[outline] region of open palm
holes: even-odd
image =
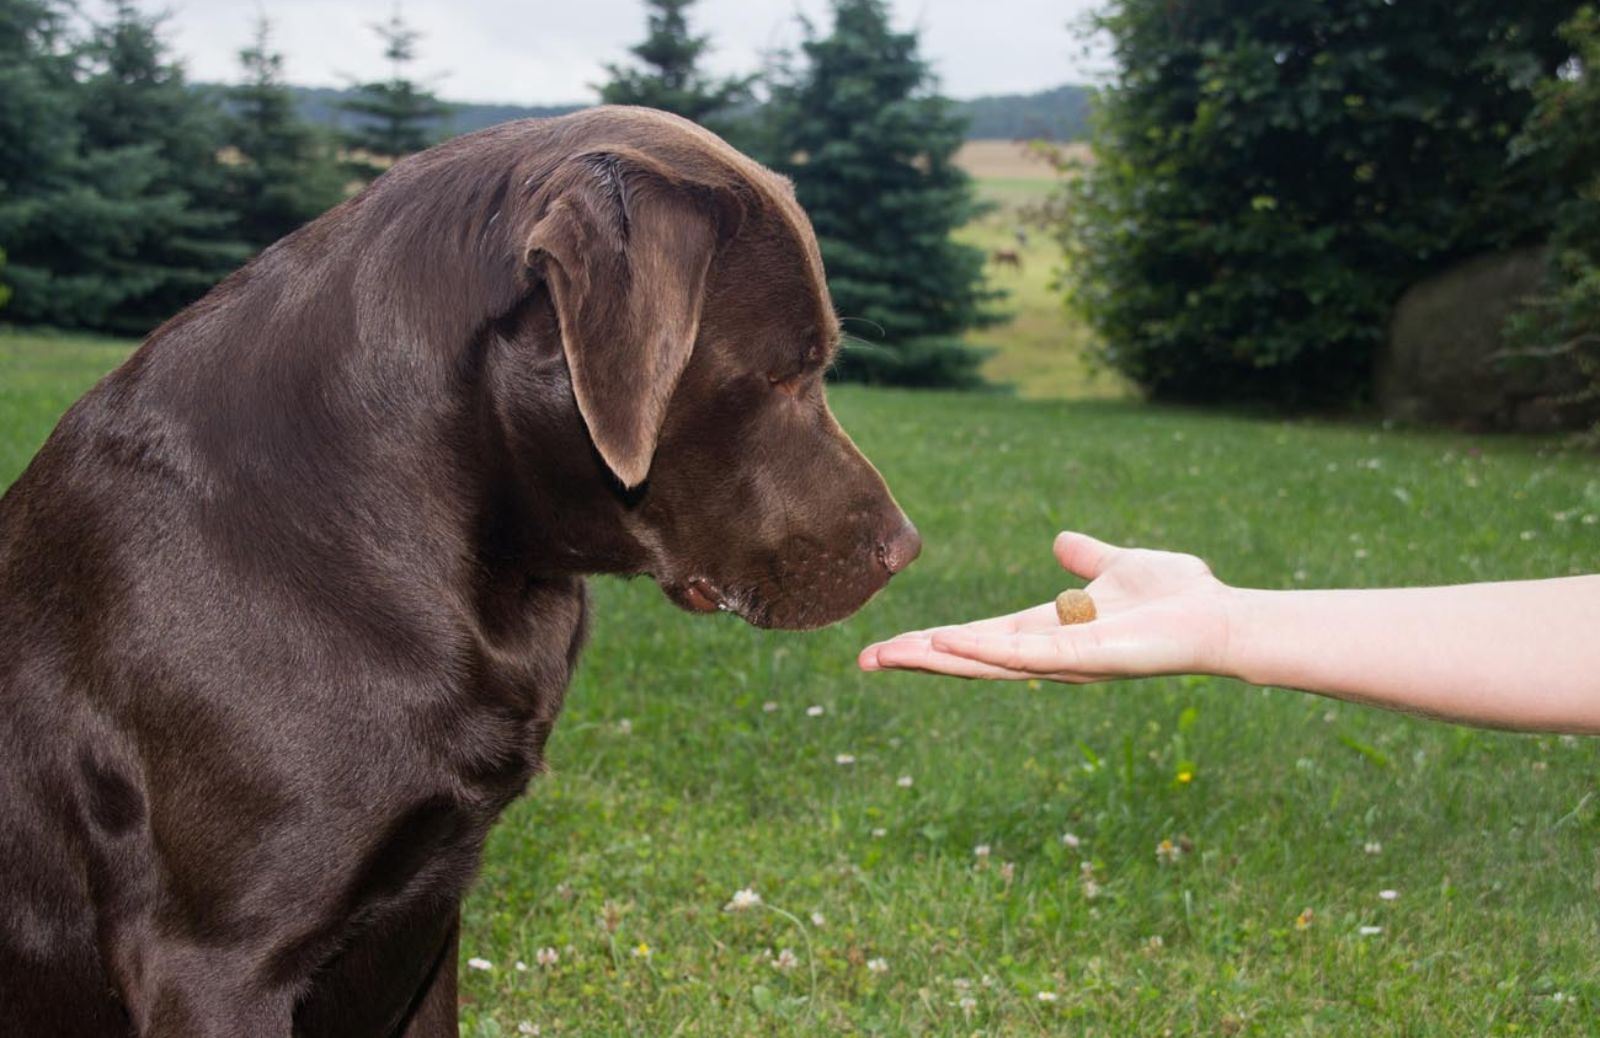
[[[1228,638],[1228,589],[1198,557],[1178,553],[1115,547],[1083,534],[1064,533],[1057,537],[1053,550],[1064,569],[1091,581],[1086,588],[1096,603],[1098,618],[1088,624],[1061,626],[1050,602],[1004,616],[903,634],[863,649],[858,660],[864,670],[907,669],[965,677],[1007,679],[1044,678],[1067,682],[1087,682],[1111,678],[1197,672],[1219,672],[1226,654]]]

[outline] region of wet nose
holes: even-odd
[[[922,546],[920,535],[909,519],[902,516],[897,526],[891,534],[881,539],[877,547],[877,555],[880,562],[891,575],[899,573],[918,557]]]

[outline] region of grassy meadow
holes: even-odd
[[[552,769],[496,828],[464,919],[462,1023],[467,1036],[756,1035],[1593,1035],[1600,1025],[1600,740],[1484,733],[1217,679],[1177,678],[1080,688],[980,684],[855,670],[859,646],[902,629],[1005,611],[1046,599],[1068,584],[1048,555],[1053,532],[1074,526],[1115,541],[1196,551],[1232,582],[1276,587],[1359,586],[1559,575],[1600,570],[1600,460],[1544,441],[1391,431],[1378,426],[1255,419],[1149,407],[1080,361],[1084,341],[1047,288],[1055,257],[1033,231],[1020,270],[996,270],[1016,318],[972,338],[1002,347],[988,373],[1018,385],[1019,397],[834,389],[835,409],[924,532],[924,557],[856,617],[817,634],[758,633],[730,617],[691,617],[672,608],[649,581],[595,580],[596,628],[550,748]],[[62,410],[129,349],[126,342],[0,334],[0,486],[14,478]],[[995,148],[979,185],[1005,207],[963,233],[986,248],[1014,248],[1014,207],[1043,191],[1048,172],[1009,169]]]

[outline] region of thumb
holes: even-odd
[[[1126,549],[1111,545],[1085,534],[1065,530],[1056,537],[1053,547],[1055,557],[1063,568],[1080,577],[1091,581],[1097,579]]]

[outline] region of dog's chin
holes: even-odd
[[[728,613],[757,628],[802,631],[823,628],[847,618],[861,608],[888,584],[887,579],[850,589],[842,595],[837,588],[823,595],[800,588],[781,588],[772,594],[717,583],[709,579],[696,577],[680,581],[660,581],[659,585],[670,601],[686,611],[699,614]]]

